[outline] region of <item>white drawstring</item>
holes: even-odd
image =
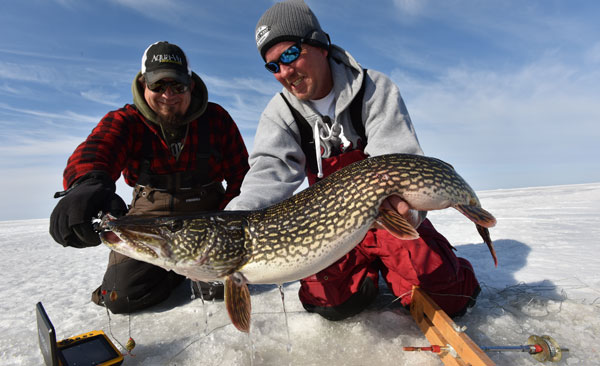
[[[338,139],[337,144],[341,141],[344,150],[351,144],[344,134],[342,125],[336,121],[331,126],[319,119],[317,119],[313,127],[313,136],[315,143],[315,149],[318,173],[317,172],[318,179],[323,177],[321,148],[321,141],[326,142]]]
[[[317,175],[318,178],[323,178],[322,162],[321,157],[321,147],[320,142],[321,140],[319,130],[319,124],[322,120],[317,120],[314,125],[313,128],[313,136],[315,143],[315,149],[317,165],[318,172]]]

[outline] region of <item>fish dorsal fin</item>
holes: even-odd
[[[419,238],[419,235],[415,228],[401,215],[397,211],[393,210],[386,209],[382,209],[379,214],[377,218],[376,222],[379,226],[383,228],[399,239],[407,240]]]
[[[245,278],[241,273],[237,272],[227,277],[225,283],[225,302],[228,313],[232,323],[237,329],[243,332],[249,333],[251,316],[251,304],[250,293]]]
[[[496,225],[496,220],[493,215],[481,207],[472,205],[457,204],[453,206],[460,212],[476,224],[486,228],[492,227]]]

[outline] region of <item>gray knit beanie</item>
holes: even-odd
[[[266,52],[275,44],[285,41],[295,41],[303,40],[304,43],[315,46],[325,48],[329,48],[329,35],[322,30],[318,20],[311,10],[303,0],[290,0],[277,3],[267,10],[258,21],[255,31],[256,44],[262,58],[265,59]]]

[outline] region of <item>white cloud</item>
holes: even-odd
[[[84,98],[88,100],[115,108],[121,107],[123,103],[118,102],[120,95],[116,93],[106,93],[100,90],[89,90],[80,92],[80,95]]]
[[[237,78],[227,79],[203,74],[201,77],[207,85],[209,93],[209,99],[217,102],[227,109],[238,125],[239,129],[244,129],[253,134],[256,128],[260,115],[270,99],[281,90],[281,86],[278,82],[264,79],[248,78]]]
[[[572,123],[580,124],[600,117],[600,112],[595,105],[600,95],[600,90],[595,86],[600,84],[600,72],[576,69],[560,63],[543,61],[527,65],[515,70],[504,70],[499,72],[492,70],[477,70],[459,67],[450,69],[436,80],[432,82],[408,78],[397,71],[392,74],[394,78],[409,97],[413,111],[417,106],[419,112],[430,123],[443,125],[450,116],[459,124],[467,124],[472,123],[479,126],[486,120],[492,120],[499,123],[490,123],[497,126],[514,126],[526,122],[528,126],[546,125],[548,121],[563,122],[568,119],[576,119]]]
[[[36,52],[28,50],[22,50],[11,48],[0,48],[0,52],[3,53],[14,56],[25,56],[28,61],[32,59],[54,60],[74,62],[85,62],[87,63],[97,61],[97,59],[82,57],[78,55],[67,55],[43,52]]]
[[[54,0],[55,2],[64,7],[70,9],[75,8],[73,7],[77,4],[79,0]]]
[[[472,39],[481,39],[514,53],[522,49],[523,44],[531,46],[558,47],[566,45],[577,45],[584,47],[593,42],[597,42],[597,28],[592,13],[586,15],[592,18],[588,21],[578,8],[561,3],[550,6],[544,1],[531,1],[525,2],[513,0],[503,1],[453,0],[432,2],[427,0],[393,0],[397,12],[395,20],[402,24],[421,24],[433,29],[444,28],[449,32],[456,33],[460,38],[462,34],[467,34],[466,43]]]
[[[0,92],[4,93],[5,94],[16,96],[26,95],[31,93],[31,89],[24,87],[20,85],[16,87],[7,83],[3,83],[5,84],[0,85]]]
[[[113,2],[132,9],[140,13],[149,18],[163,22],[173,24],[177,24],[183,15],[187,14],[189,9],[186,10],[186,6],[178,1],[174,0],[167,1],[161,0],[110,0]]]
[[[549,58],[511,70],[481,70],[457,67],[448,70],[431,82],[413,78],[397,70],[392,75],[402,92],[426,154],[445,158],[466,171],[465,175],[478,187],[507,187],[589,181],[600,178],[596,156],[600,156],[600,124],[600,110],[596,107],[600,96],[600,71],[581,69]],[[490,175],[497,177],[490,182]]]
[[[394,5],[405,15],[416,16],[422,13],[427,6],[428,0],[394,0]]]
[[[201,78],[205,82],[210,93],[221,95],[227,95],[234,91],[239,91],[255,93],[271,96],[281,90],[281,84],[275,81],[253,78],[222,78],[205,74],[201,74]]]
[[[49,112],[38,110],[32,109],[16,108],[8,105],[4,103],[0,103],[0,109],[3,109],[14,112],[30,116],[38,117],[43,119],[47,119],[65,121],[71,121],[88,123],[97,122],[100,120],[100,116],[94,116],[86,115],[67,110],[59,113],[53,112]]]
[[[600,63],[600,42],[598,42],[594,44],[584,53],[584,58],[586,62],[594,64],[596,64]]]
[[[57,78],[57,74],[54,69],[45,67],[40,65],[26,64],[21,64],[6,62],[0,62],[0,78],[11,80],[45,83],[46,83]]]
[[[30,158],[45,157],[59,155],[69,155],[74,151],[75,147],[83,141],[82,137],[66,136],[60,139],[51,139],[47,136],[40,138],[35,138],[21,134],[17,136],[14,136],[10,143],[5,143],[0,146],[1,165],[7,164],[13,159],[18,157],[19,159],[26,158]]]

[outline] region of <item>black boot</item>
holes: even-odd
[[[193,293],[197,299],[200,297],[205,300],[210,301],[214,299],[219,300],[224,300],[224,287],[223,283],[219,282],[211,282],[193,281],[192,284]]]

